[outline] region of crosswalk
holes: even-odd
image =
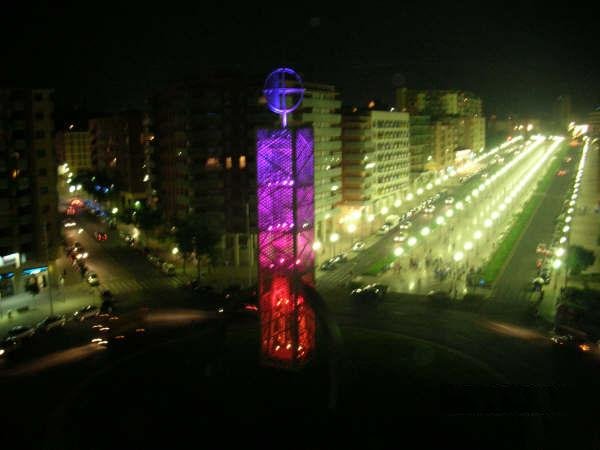
[[[100,287],[103,289],[108,289],[115,295],[128,293],[137,291],[163,289],[166,288],[177,288],[183,284],[188,280],[175,276],[173,277],[156,277],[144,279],[116,279],[103,282]]]

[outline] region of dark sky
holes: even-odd
[[[400,2],[394,8],[380,2],[362,2],[365,6],[357,9],[346,2],[347,11],[337,8],[326,9],[323,2],[312,10],[308,3],[280,2],[276,11],[258,7],[258,1],[240,9],[231,2],[218,2],[224,6],[208,6],[202,0],[194,7],[173,1],[162,3],[160,9],[148,2],[123,1],[115,4],[104,2],[76,2],[69,6],[18,7],[17,2],[4,2],[0,29],[3,63],[0,69],[0,85],[11,84],[56,87],[59,104],[83,103],[91,110],[114,109],[129,105],[139,106],[147,94],[171,81],[201,74],[207,67],[230,66],[261,75],[282,64],[291,65],[311,81],[331,83],[339,86],[345,103],[358,103],[372,97],[391,102],[394,83],[419,88],[454,88],[474,91],[483,98],[486,113],[544,114],[550,109],[554,98],[561,94],[571,94],[575,110],[586,112],[600,103],[600,46],[598,42],[598,22],[594,23],[592,11],[565,4],[553,11],[548,5],[529,8],[516,5],[512,10],[498,3],[482,2],[477,6],[460,7],[454,1],[448,10]]]

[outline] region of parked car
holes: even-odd
[[[409,221],[407,220],[400,223],[399,228],[403,230],[406,230],[412,227],[412,223]]]
[[[335,256],[331,258],[331,262],[332,261],[337,264],[338,263],[343,263],[348,261],[348,259],[347,255],[342,253],[342,254],[335,255]]]
[[[454,203],[454,197],[450,196],[445,199],[445,204],[450,205]]]
[[[335,269],[336,265],[332,257],[321,264],[320,269],[324,271],[332,270]]]
[[[407,239],[408,235],[408,234],[404,232],[400,232],[393,238],[394,242],[403,242]]]
[[[434,212],[436,208],[435,209],[435,205],[431,204],[427,204],[429,205],[425,206],[424,211],[425,213],[430,214]]]
[[[552,252],[545,243],[539,243],[536,248],[536,253],[538,254],[542,254],[548,256],[549,256],[553,253]]]
[[[169,263],[165,262],[161,267],[162,272],[167,275],[170,276],[174,276],[176,272],[175,266],[171,263]]]
[[[100,283],[98,275],[94,272],[89,272],[87,275],[86,279],[89,285],[92,286],[98,286]]]
[[[377,233],[378,235],[382,235],[387,233],[390,231],[390,227],[388,224],[384,224],[378,229]]]
[[[93,305],[89,305],[77,311],[73,314],[73,318],[76,320],[82,321],[92,317],[96,317],[99,313],[98,307],[97,307]]]
[[[352,250],[356,252],[364,250],[364,249],[366,245],[363,241],[358,241],[352,245]]]
[[[36,330],[39,332],[48,332],[54,329],[64,327],[66,324],[66,317],[63,315],[55,315],[47,317],[36,325]]]
[[[33,337],[35,334],[35,329],[32,327],[21,325],[17,325],[19,326],[12,327],[8,332],[4,340],[5,342],[16,341],[21,341],[21,340]]]

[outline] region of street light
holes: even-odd
[[[118,209],[117,207],[113,207],[111,211],[113,215],[114,214],[117,214],[119,210]]]
[[[411,247],[415,246],[417,242],[417,239],[414,237],[410,237],[407,241],[408,245]]]
[[[398,257],[402,255],[403,255],[404,251],[405,250],[401,247],[396,247],[394,250],[394,254],[397,258]]]
[[[464,253],[460,251],[457,251],[453,256],[454,261],[457,262],[461,261],[464,257]]]
[[[338,242],[340,237],[338,233],[332,233],[329,238],[331,244],[332,244],[333,253],[335,256],[335,243]]]
[[[353,234],[357,229],[357,228],[356,224],[352,223],[351,223],[347,225],[347,231],[351,234]]]
[[[177,255],[179,252],[179,251],[178,247],[174,247],[171,251],[171,252],[173,255]]]
[[[314,251],[319,251],[322,247],[322,245],[320,241],[315,241],[312,247]]]
[[[427,227],[422,228],[420,232],[422,236],[428,236],[430,234],[430,230],[429,227],[425,226]]]

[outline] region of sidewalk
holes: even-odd
[[[0,319],[0,339],[4,337],[10,328],[19,325],[24,325],[33,326],[50,314],[50,297],[48,291],[38,294],[35,298],[29,293],[23,293],[2,299]],[[100,305],[100,297],[93,289],[84,285],[73,285],[66,288],[57,289],[53,289],[52,294],[53,299],[52,304],[54,314],[63,314],[67,315],[84,306],[91,304]],[[9,319],[8,310],[13,311]],[[23,308],[22,313],[17,310]]]

